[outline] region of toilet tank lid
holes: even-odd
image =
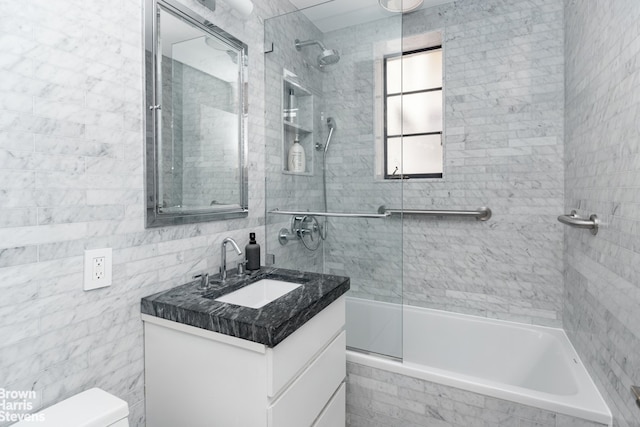
[[[93,388],[70,397],[39,412],[42,416],[40,420],[36,418],[31,421],[23,421],[13,425],[17,427],[35,426],[44,427],[104,427],[126,418],[129,412],[126,402],[98,388]]]

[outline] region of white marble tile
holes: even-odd
[[[149,231],[144,230],[143,144],[142,8],[140,2],[119,0],[111,7],[74,0],[47,1],[29,0],[21,3],[9,2],[1,3],[0,34],[0,90],[4,95],[0,105],[0,205],[5,211],[0,229],[0,286],[9,300],[1,313],[3,345],[0,375],[15,386],[38,389],[45,405],[92,386],[100,386],[128,400],[132,408],[131,426],[144,426],[142,363],[142,340],[138,310],[140,297],[186,281],[194,271],[217,270],[218,257],[209,255],[209,235],[234,235],[240,243],[247,237],[246,225],[257,225],[264,214],[263,140],[262,114],[256,109],[252,132],[250,201],[255,208],[248,219],[207,227],[188,226]],[[287,7],[285,1],[267,5],[256,5],[256,13],[247,22],[227,14],[207,14],[208,19],[248,42],[256,77],[250,85],[250,102],[255,106],[263,105],[261,50],[263,36],[261,15],[270,15]],[[85,248],[113,246],[116,269],[112,287],[97,293],[82,292],[82,256]],[[33,211],[39,208],[39,225],[33,222]]]
[[[640,71],[638,67],[640,30],[637,25],[640,14],[639,3],[629,0],[620,0],[607,5],[597,3],[587,7],[583,3],[566,0],[565,5],[566,27],[565,49],[566,55],[566,105],[565,176],[566,188],[565,211],[577,209],[580,215],[588,217],[592,212],[602,218],[602,228],[596,237],[582,230],[565,229],[566,252],[564,306],[565,329],[614,415],[614,426],[638,426],[638,409],[629,391],[630,386],[637,383],[640,362],[637,358],[640,341],[634,325],[638,320],[636,313],[640,300],[638,263],[640,251],[638,233],[639,212],[636,208],[640,183],[638,142],[640,133],[637,117],[640,89]],[[558,425],[577,425],[571,421],[559,420]]]
[[[604,426],[600,424],[536,408],[486,396],[455,388],[353,363],[347,363],[347,426],[378,426],[393,427],[416,426],[431,427],[435,426],[462,427],[476,426],[483,427],[526,427]]]

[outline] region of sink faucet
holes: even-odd
[[[228,237],[222,241],[221,248],[221,264],[220,269],[221,277],[222,281],[225,281],[227,276],[226,259],[226,244],[231,243],[238,255],[242,255],[242,252],[236,242],[232,238]]]

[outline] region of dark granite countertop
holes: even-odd
[[[209,330],[273,347],[285,339],[322,310],[350,289],[350,279],[346,277],[267,267],[263,267],[249,275],[237,276],[230,270],[227,279],[223,284],[218,275],[211,277],[209,290],[203,291],[199,286],[199,281],[191,282],[141,299],[141,312],[150,315],[176,322]],[[215,299],[265,278],[302,284],[302,286],[258,309],[249,308],[215,301]]]

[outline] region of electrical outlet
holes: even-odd
[[[110,286],[112,283],[112,248],[104,248],[102,249],[85,250],[84,263],[84,291]]]
[[[94,281],[100,281],[104,279],[105,275],[105,257],[102,256],[93,258],[92,279]]]

